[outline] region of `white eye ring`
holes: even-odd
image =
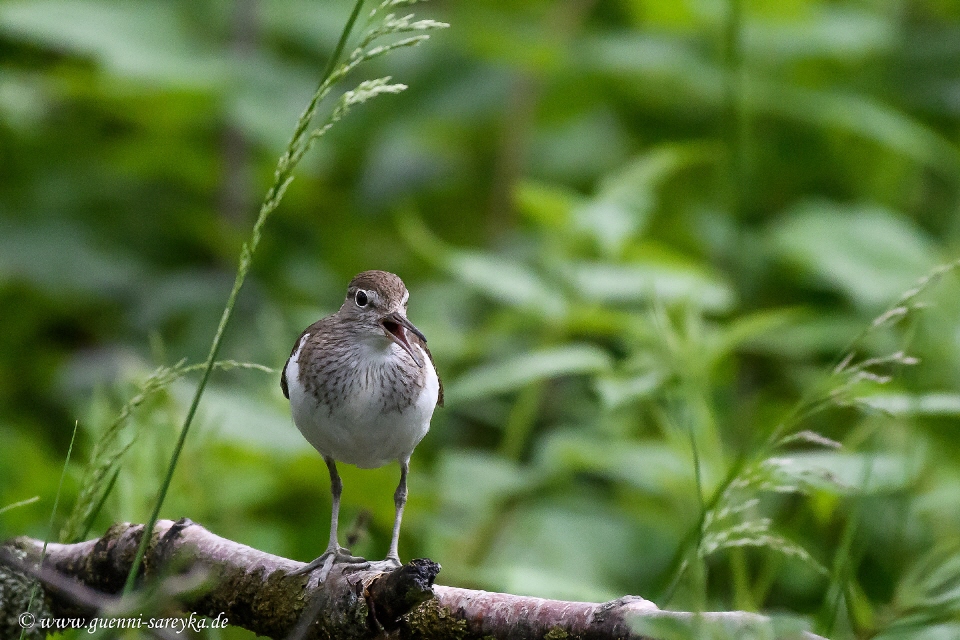
[[[368,306],[369,298],[367,294],[364,290],[358,290],[355,295],[355,302],[357,306],[362,308]]]

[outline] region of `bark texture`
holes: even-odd
[[[441,566],[429,560],[415,560],[388,574],[365,571],[343,573],[335,568],[325,582],[318,585],[315,575],[291,576],[303,563],[275,556],[217,536],[187,519],[158,522],[144,562],[141,583],[154,586],[148,605],[169,612],[174,607],[211,618],[226,617],[230,623],[271,638],[334,638],[351,639],[388,637],[434,639],[548,639],[579,638],[590,640],[675,637],[675,630],[719,623],[734,638],[769,626],[769,620],[760,615],[738,612],[701,614],[664,611],[645,599],[629,595],[606,603],[569,602],[433,585]],[[25,610],[22,587],[30,582],[24,575],[41,577],[43,612],[39,617],[105,616],[125,609],[118,597],[143,532],[143,525],[125,523],[112,526],[101,538],[71,545],[49,544],[42,569],[38,565],[43,543],[29,538],[17,538],[0,547],[0,638],[19,636],[18,616]],[[773,634],[777,637],[817,638],[809,633],[787,630]],[[38,624],[33,635],[43,636]]]

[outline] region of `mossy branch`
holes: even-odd
[[[550,638],[589,638],[595,640],[626,638],[653,640],[677,637],[677,629],[720,627],[725,637],[817,640],[818,636],[792,628],[785,632],[764,616],[746,612],[694,613],[663,611],[642,597],[626,596],[604,603],[570,602],[433,585],[440,566],[429,560],[415,560],[390,573],[358,572],[343,574],[335,569],[322,585],[312,576],[291,576],[303,563],[275,556],[217,536],[201,526],[185,520],[157,522],[145,548],[144,573],[166,598],[165,607],[178,603],[181,610],[212,618],[225,617],[229,623],[271,638],[376,638],[383,637],[447,639],[484,638],[520,640]],[[74,544],[49,544],[42,570],[37,568],[43,542],[23,537],[0,546],[0,624],[15,624],[21,611],[6,609],[19,601],[11,591],[17,574],[38,574],[45,585],[48,610],[37,615],[39,636],[45,635],[39,621],[76,617],[125,617],[154,614],[159,599],[117,599],[144,533],[143,525],[125,523],[112,526],[102,538]],[[0,626],[0,637],[7,637],[10,630]]]

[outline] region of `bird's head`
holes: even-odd
[[[338,313],[345,321],[349,323],[362,335],[372,337],[384,337],[398,345],[407,352],[420,367],[424,366],[423,359],[410,343],[410,333],[426,343],[426,337],[406,318],[406,309],[409,293],[401,279],[394,274],[383,271],[372,270],[363,272],[355,276],[348,286],[346,298]]]

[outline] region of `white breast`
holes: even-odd
[[[424,351],[420,354],[425,364],[427,379],[416,400],[402,409],[384,408],[383,397],[388,393],[375,383],[361,388],[358,392],[349,394],[345,401],[331,408],[306,391],[300,381],[299,356],[309,334],[303,337],[295,352],[288,362],[285,371],[294,422],[303,435],[322,455],[363,468],[379,467],[394,461],[407,461],[414,449],[427,432],[439,392],[439,382],[435,369]],[[399,347],[391,343],[387,349],[372,349],[360,359],[374,367],[384,358],[398,357]]]

